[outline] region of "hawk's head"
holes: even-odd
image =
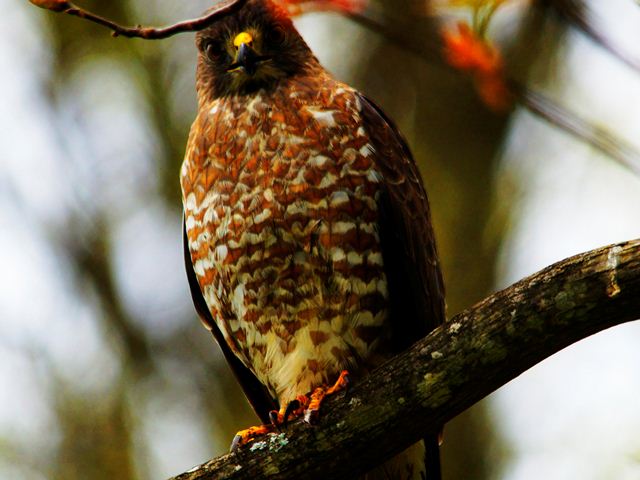
[[[285,10],[275,4],[270,0],[248,0],[246,4],[237,12],[221,19],[196,35],[196,42],[199,52],[197,79],[197,88],[201,100],[209,100],[223,96],[248,94],[262,88],[273,88],[280,80],[302,73],[310,66],[318,63],[309,48],[296,30]]]

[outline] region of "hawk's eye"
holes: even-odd
[[[285,41],[286,37],[286,30],[281,26],[277,25],[267,30],[265,35],[267,42],[273,45],[281,45]]]
[[[211,40],[204,42],[203,51],[207,58],[212,61],[216,61],[220,59],[223,55],[224,51],[222,45],[218,42]]]

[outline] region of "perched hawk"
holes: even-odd
[[[198,114],[192,127],[181,172],[185,225],[185,257],[193,298],[201,318],[215,336],[259,417],[269,423],[269,414],[320,386],[333,384],[344,369],[355,380],[422,337],[444,320],[444,292],[425,190],[408,147],[394,125],[375,104],[353,88],[335,79],[321,66],[284,11],[270,0],[248,0],[240,10],[223,18],[196,36],[199,53],[197,73]],[[425,445],[422,441],[366,476],[370,478],[417,479],[425,477]],[[427,452],[433,452],[427,468],[438,471],[436,432],[426,440]]]

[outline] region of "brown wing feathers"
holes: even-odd
[[[445,320],[444,285],[438,260],[427,195],[421,181],[419,172],[405,141],[393,123],[372,101],[361,95],[362,113],[365,126],[376,150],[376,165],[383,177],[384,190],[380,200],[381,217],[379,229],[383,246],[383,255],[392,304],[392,320],[405,337],[400,342],[401,348],[405,348],[422,337]]]
[[[232,352],[212,317],[202,293],[195,274],[188,246],[185,224],[183,219],[183,246],[185,266],[192,298],[197,312],[205,324],[208,325],[221,350],[254,410],[263,423],[270,423],[269,412],[278,409],[276,401],[270,396],[266,389],[249,369],[243,365],[239,358]]]

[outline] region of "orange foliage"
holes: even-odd
[[[367,6],[369,0],[276,0],[281,4],[289,11],[289,13],[293,16],[312,11],[336,11],[346,13],[355,13],[363,11]]]
[[[484,39],[479,36],[465,22],[459,22],[456,29],[447,29],[443,31],[444,49],[445,60],[453,67],[470,74],[473,78],[479,95],[486,105],[495,111],[502,112],[509,109],[512,103],[512,96],[506,84],[505,79],[502,57],[497,49]]]

